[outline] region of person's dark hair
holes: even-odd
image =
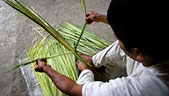
[[[169,44],[169,38],[168,31],[169,33],[168,20],[168,8],[165,8],[168,6],[167,3],[162,0],[116,0],[112,0],[109,7],[107,15],[109,24],[110,24],[117,38],[123,42],[125,47],[128,52],[129,50],[129,53],[132,48],[138,48],[142,53],[147,55],[154,59],[161,61],[169,60],[169,48],[167,44]]]

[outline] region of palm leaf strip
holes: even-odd
[[[81,33],[78,39],[77,43],[75,47],[75,52],[77,48],[83,34],[85,30],[87,23],[87,22],[86,20],[81,31]],[[85,1],[83,0],[81,0],[83,6],[84,14],[85,18],[87,13],[86,10]]]

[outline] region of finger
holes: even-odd
[[[79,59],[79,63],[78,61],[77,65],[81,65],[85,63],[82,63]]]
[[[41,61],[45,62],[46,63],[47,63],[47,59],[41,59]]]
[[[84,20],[87,20],[86,16]]]
[[[76,64],[79,64],[79,60],[78,61],[77,59]]]
[[[84,19],[86,20],[90,20],[90,16],[89,16]]]
[[[38,71],[38,65],[35,65],[35,71]]]
[[[87,17],[91,14],[86,14],[86,18]]]
[[[91,11],[90,12],[86,13],[90,15],[94,13]]]
[[[89,24],[93,23],[93,20],[92,22],[91,17],[87,17],[84,19],[88,22],[86,23]]]
[[[38,63],[40,61],[42,60],[39,58],[37,58]]]
[[[40,59],[38,58],[37,57],[36,64],[37,66],[40,62]]]
[[[80,52],[79,55],[84,55],[84,54]]]
[[[38,60],[36,60],[36,65],[38,65]]]
[[[35,69],[39,68],[38,67],[38,65],[35,65]]]
[[[92,24],[94,22],[90,20],[89,21],[88,19],[87,24]]]
[[[83,58],[84,58],[84,59],[89,57],[89,56],[85,54],[81,54],[83,55],[79,55]]]
[[[36,62],[37,66],[40,61],[40,58],[37,58]]]

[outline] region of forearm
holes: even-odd
[[[123,51],[121,49],[118,43],[120,42],[117,40],[115,42],[111,44],[111,45],[98,53],[92,57],[92,61],[95,66],[98,67],[103,66],[101,65],[111,64],[115,63],[121,60],[122,60],[122,59],[125,55]]]
[[[107,15],[103,15],[101,14],[99,15],[100,21],[101,22],[108,24]]]
[[[81,96],[82,92],[82,86],[84,85],[79,85],[75,82],[69,78],[59,73],[54,70],[49,66],[45,66],[44,68],[44,72],[50,77],[53,82],[57,87],[59,89],[63,92],[69,95],[74,96]]]

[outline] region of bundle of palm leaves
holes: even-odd
[[[88,55],[91,56],[95,55],[97,53],[105,48],[110,45],[110,42],[108,42],[99,37],[95,35],[90,32],[86,31],[84,31],[83,35],[80,40],[77,47],[77,51]],[[67,39],[71,39],[70,40],[75,42],[75,44],[76,46],[79,39],[78,37],[81,35],[81,30],[84,28],[78,27],[80,26],[76,27],[73,25],[69,23],[65,22],[59,26],[56,30],[62,35],[65,40]]]
[[[52,38],[51,37],[50,35],[45,35],[47,36],[42,36],[43,38],[44,39],[40,40],[37,38],[33,41],[28,51],[27,50],[27,55],[30,61],[35,61],[37,57],[38,58],[43,58],[48,59],[48,64],[50,64],[52,68],[70,78],[75,81],[76,81],[78,77],[78,73],[75,62],[75,56],[68,50],[62,45],[59,42]],[[80,53],[86,54],[91,56],[102,50],[110,44],[104,40],[89,32],[85,31],[84,34],[81,39],[77,48],[77,51],[82,52]],[[81,32],[81,28],[78,28],[69,23],[65,22],[66,23],[61,24],[56,30],[60,33],[64,40],[73,47],[75,46],[77,42]],[[45,74],[43,74],[35,72],[35,74],[39,82],[44,95],[45,96],[62,96],[65,94],[61,92],[60,92],[52,82],[49,77]],[[43,29],[38,27],[36,31],[39,33],[43,31]],[[34,68],[34,66],[35,62],[33,65],[33,70]]]

